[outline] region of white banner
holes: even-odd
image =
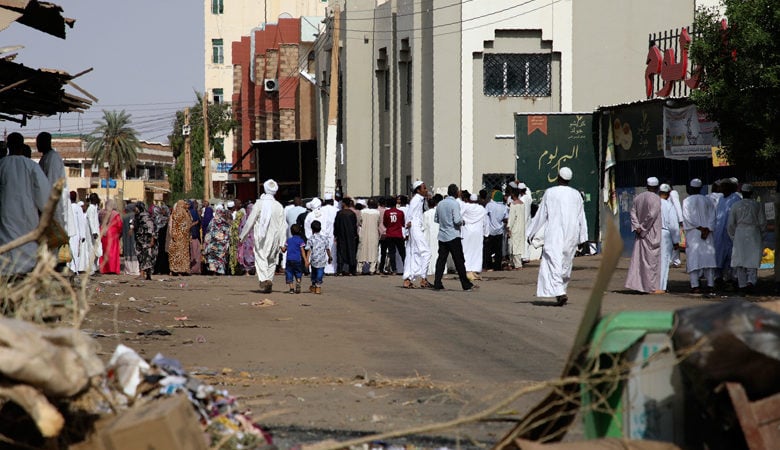
[[[715,134],[717,123],[710,121],[702,114],[698,113],[695,104],[680,108],[664,107],[663,131],[664,135],[664,157],[674,159],[687,159],[691,157],[701,157],[712,158],[712,147],[719,147],[720,143]]]

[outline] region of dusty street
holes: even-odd
[[[468,293],[459,290],[459,283],[450,275],[445,278],[446,291],[402,289],[400,276],[326,277],[322,295],[286,293],[283,276],[276,276],[273,294],[258,294],[256,277],[156,276],[154,281],[138,281],[126,276],[102,276],[91,279],[92,307],[82,328],[96,336],[107,359],[117,343],[125,343],[150,360],[157,352],[180,360],[188,370],[202,374],[209,383],[223,386],[254,414],[257,421],[273,430],[289,426],[319,430],[382,431],[448,420],[489,407],[526,383],[558,377],[567,356],[600,260],[598,256],[576,258],[569,294],[571,303],[562,308],[554,307],[549,299],[537,299],[534,294],[539,263],[533,263],[522,271],[485,273],[479,289]],[[622,259],[604,299],[604,312],[624,310],[669,310],[715,300],[681,294],[633,295],[623,290],[628,259]],[[507,421],[468,425],[440,436],[490,442],[512,427]],[[671,269],[670,291],[687,293],[687,276],[682,269]],[[531,395],[504,412],[507,418],[518,417],[538,398]],[[765,280],[771,270],[759,273]]]

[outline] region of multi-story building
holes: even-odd
[[[592,112],[599,106],[645,99],[643,84],[638,82],[637,67],[643,67],[648,51],[648,35],[654,31],[690,25],[697,5],[694,0],[663,0],[648,2],[635,0],[533,1],[388,0],[378,5],[376,0],[354,0],[341,3],[338,47],[340,58],[338,146],[326,150],[325,126],[319,127],[320,156],[323,167],[337,158],[336,178],[341,179],[345,190],[354,195],[373,195],[406,192],[414,179],[422,179],[432,188],[441,189],[454,182],[468,190],[480,190],[489,174],[515,174],[516,166],[516,113]],[[333,33],[329,28],[318,56],[320,94],[318,109],[320,124],[328,118],[328,94],[334,87],[329,85]],[[334,180],[323,180],[323,185],[333,185]]]
[[[149,203],[156,201],[167,201],[170,190],[166,170],[173,168],[175,162],[170,145],[144,141],[140,141],[141,147],[138,152],[136,166],[124,171],[119,180],[108,180],[110,197],[126,200],[143,200]],[[106,189],[107,168],[93,164],[88,152],[86,141],[82,135],[53,134],[52,145],[60,154],[66,167],[69,190],[78,192],[79,198],[85,199],[90,193],[95,192],[104,200]],[[24,141],[32,148],[34,159],[41,155],[37,151],[35,138],[28,138]]]
[[[215,103],[231,101],[234,91],[232,43],[241,40],[242,36],[252,36],[255,31],[264,29],[265,24],[275,23],[281,18],[300,17],[304,20],[318,22],[324,14],[328,2],[320,0],[238,0],[234,1],[218,0],[205,0],[204,5],[205,31],[204,43],[205,63],[205,93],[208,98]],[[236,150],[233,135],[224,136],[225,155],[229,155]],[[227,173],[214,174],[214,181],[225,180]]]

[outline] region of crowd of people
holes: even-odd
[[[458,274],[462,290],[475,289],[484,271],[519,270],[529,260],[532,249],[542,249],[536,296],[555,299],[558,305],[566,304],[573,259],[579,246],[588,240],[582,193],[568,186],[574,172],[565,166],[558,171],[557,186],[547,189],[536,206],[527,186],[517,179],[507,183],[504,189],[471,193],[450,184],[445,195],[432,195],[421,179],[412,184],[410,197],[403,195],[353,199],[335,191],[305,202],[298,196],[284,206],[275,198],[279,187],[272,178],[263,183],[263,193],[254,203],[235,199],[211,205],[208,201],[178,200],[172,207],[132,202],[122,208],[118,202],[92,193],[82,201],[76,192],[66,190],[53,218],[67,236],[67,243],[56,251],[61,262],[71,273],[118,274],[122,272],[150,280],[153,274],[189,275],[198,274],[257,276],[261,292],[272,292],[274,274],[284,273],[288,292],[300,294],[303,275],[311,276],[310,292],[322,293],[323,275],[398,274],[404,288],[444,289],[443,275],[449,270]],[[700,292],[700,279],[704,279],[709,290],[718,282],[734,281],[739,289],[750,290],[756,283],[761,256],[761,233],[767,224],[761,206],[751,199],[752,187],[732,179],[718,181],[709,195],[701,195],[702,181],[691,179],[686,198],[681,204],[678,193],[654,177],[647,179],[647,191],[635,196],[630,217],[636,239],[625,287],[650,294],[666,292],[669,266],[678,266],[680,245],[684,237],[692,292]],[[66,175],[62,158],[51,147],[51,135],[41,132],[36,143],[42,156],[38,165],[31,161],[21,133],[11,133],[7,138],[8,155],[0,159],[0,244],[7,243],[36,227],[53,184]],[[20,275],[31,270],[36,260],[37,242],[29,242],[0,257],[2,274]]]
[[[669,267],[679,265],[679,249],[683,235],[685,240],[686,266],[692,293],[702,293],[701,280],[706,282],[706,293],[712,293],[717,289],[732,288],[750,294],[757,282],[757,273],[763,253],[762,236],[767,224],[763,207],[752,198],[753,186],[746,183],[740,185],[736,177],[715,181],[710,194],[703,194],[703,182],[697,178],[692,179],[687,186],[687,196],[680,205],[679,198],[669,184],[660,184],[657,177],[649,177],[646,183],[646,191],[636,196],[631,209],[632,230],[635,234],[635,242],[625,286],[630,289],[646,293],[661,294],[666,292]]]

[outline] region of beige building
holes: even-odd
[[[515,173],[515,112],[590,112],[599,106],[645,99],[643,76],[649,33],[692,24],[695,0],[609,0],[526,2],[495,0],[488,2],[463,2],[456,0],[350,0],[340,13],[340,100],[338,144],[331,152],[326,149],[325,126],[319,126],[320,177],[325,177],[323,167],[335,160],[336,178],[341,180],[346,192],[353,195],[374,195],[408,192],[412,180],[421,179],[437,191],[454,182],[471,191],[479,190],[488,175]],[[318,107],[320,123],[327,124],[330,67],[331,31],[320,42],[318,81],[321,91]],[[332,185],[334,181],[322,179],[321,185]]]
[[[136,167],[123,171],[121,178],[109,187],[109,196],[126,200],[143,200],[148,203],[167,200],[170,189],[166,170],[173,168],[175,162],[170,145],[144,141],[140,141],[141,147],[138,153]],[[93,164],[88,152],[86,142],[81,135],[61,135],[53,134],[52,147],[60,153],[67,170],[68,190],[77,192],[80,199],[84,199],[94,191],[104,201],[106,194],[105,180],[107,169]],[[25,143],[31,146],[35,160],[40,157],[34,137],[25,139]]]
[[[327,1],[317,0],[205,0],[204,5],[205,31],[204,41],[205,63],[205,91],[210,101],[217,103],[232,101],[234,90],[232,43],[241,40],[242,36],[254,35],[253,31],[263,29],[265,23],[276,23],[280,17],[302,17],[302,21],[311,16],[323,16],[327,5]],[[224,141],[225,154],[228,158],[235,150],[233,136],[225,136]],[[219,181],[219,177],[227,174],[215,174],[214,181]],[[317,21],[322,20],[312,18],[308,20]]]

